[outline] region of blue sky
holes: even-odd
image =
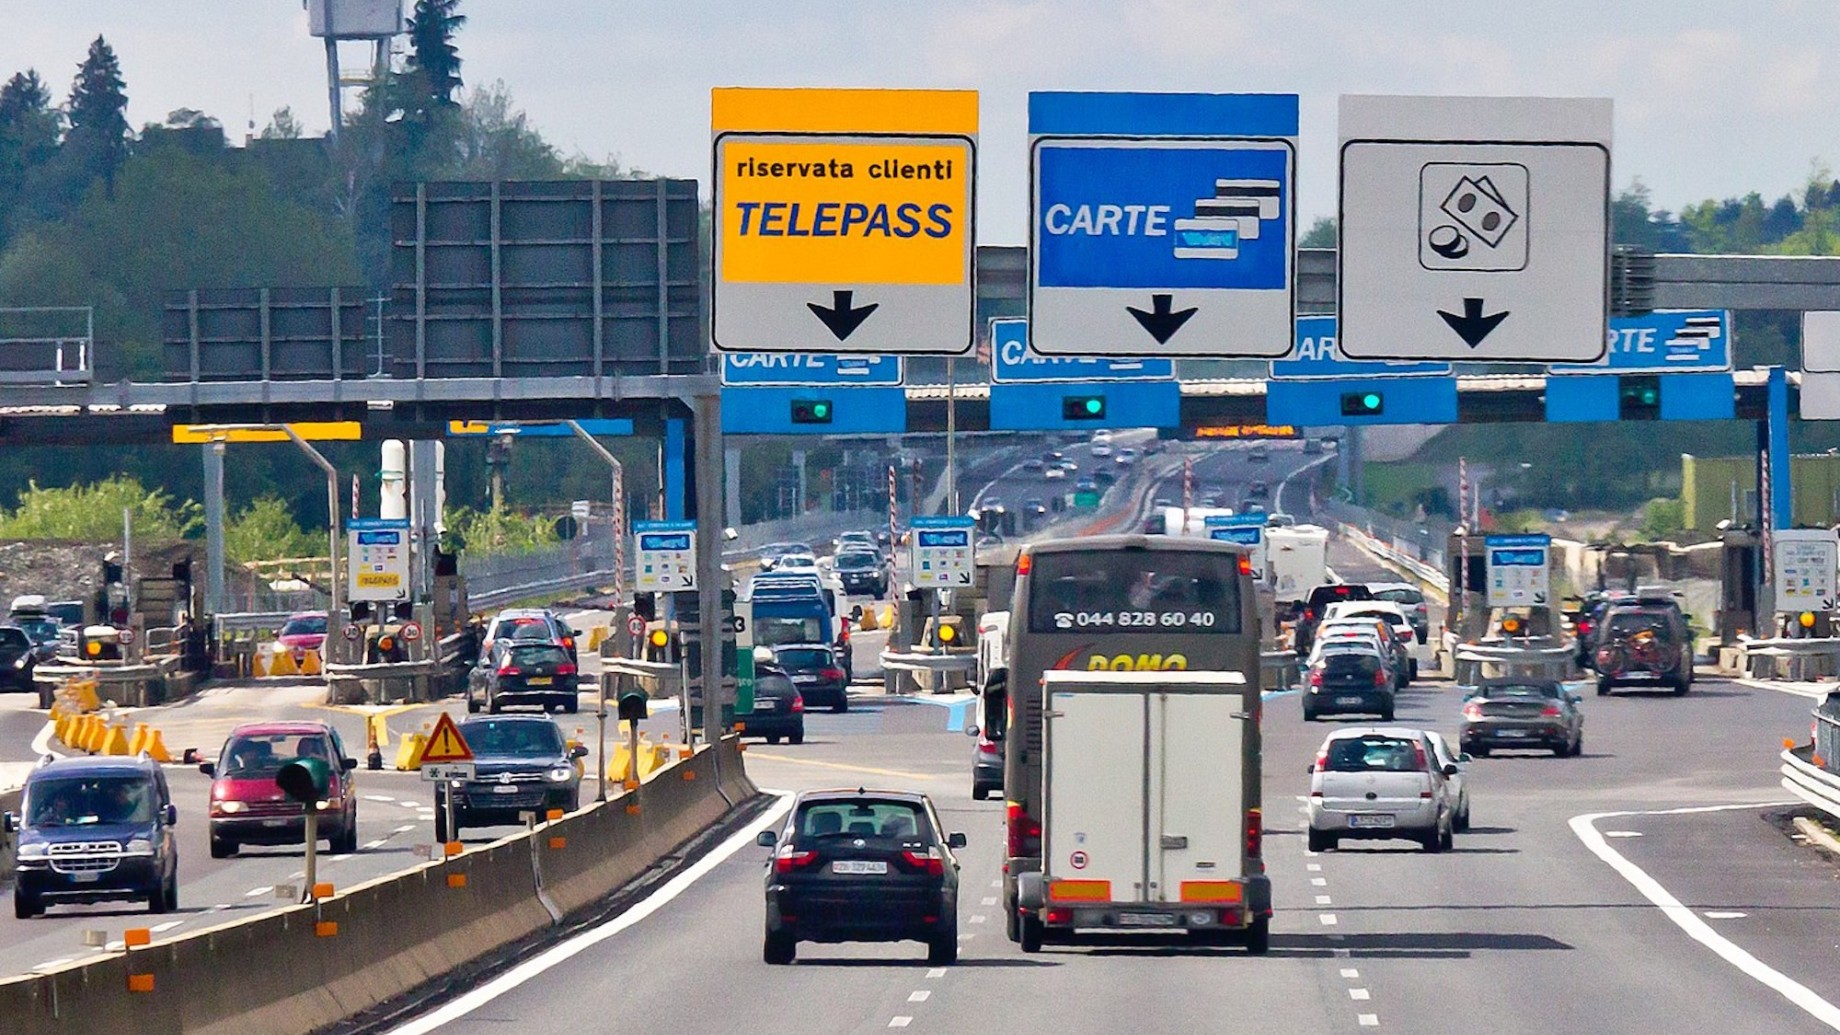
[[[1026,236],[1026,94],[1032,89],[1296,92],[1303,98],[1299,209],[1304,221],[1334,212],[1335,98],[1342,93],[1509,94],[1612,97],[1616,102],[1615,179],[1619,186],[1640,175],[1664,207],[1756,189],[1771,198],[1801,186],[1816,160],[1840,162],[1833,98],[1840,97],[1840,5],[1827,0],[1539,0],[1510,4],[1416,0],[990,0],[777,0],[772,4],[702,0],[466,0],[460,45],[469,86],[502,79],[545,134],[564,149],[657,172],[707,180],[709,88],[719,85],[930,87],[974,88],[981,92],[980,233],[986,243],[1018,243]],[[300,0],[0,0],[0,74],[36,66],[62,97],[90,39],[102,32],[120,53],[135,126],[180,107],[202,108],[239,136],[253,106],[258,124],[287,104],[316,132],[327,124],[323,52],[308,34]]]

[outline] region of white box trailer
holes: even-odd
[[[1271,894],[1263,862],[1258,681],[1237,672],[1175,671],[1135,672],[1048,671],[1044,676],[1043,872],[1025,875],[1019,890],[1022,948],[1032,952],[1045,941],[1075,941],[1080,931],[1186,931],[1199,942],[1243,942],[1255,954],[1268,949]]]
[[[1329,532],[1320,526],[1298,525],[1290,527],[1267,529],[1267,561],[1270,577],[1265,580],[1279,604],[1306,600],[1312,590],[1328,581],[1327,548]]]

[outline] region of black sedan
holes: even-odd
[[[1395,680],[1386,658],[1373,650],[1351,644],[1348,648],[1333,647],[1323,650],[1308,667],[1302,701],[1303,718],[1307,721],[1316,721],[1321,716],[1335,714],[1369,714],[1379,716],[1382,722],[1392,722],[1395,709]]]
[[[740,717],[743,736],[762,737],[770,744],[776,744],[783,738],[796,745],[804,741],[804,699],[789,674],[770,657],[759,657],[760,653],[772,654],[768,648],[756,648],[757,656],[755,670],[753,712]]]
[[[775,663],[789,676],[807,706],[823,706],[840,713],[848,711],[848,693],[849,678],[838,657],[839,649],[820,644],[791,644],[776,646],[773,650]]]
[[[1533,749],[1550,750],[1559,757],[1581,753],[1584,720],[1580,697],[1557,680],[1519,679],[1486,682],[1477,687],[1464,704],[1460,750],[1479,757],[1499,749]]]
[[[475,756],[474,778],[435,784],[436,841],[458,840],[461,827],[521,824],[521,813],[534,812],[540,820],[550,808],[572,812],[579,808],[581,775],[575,761],[587,755],[585,747],[567,745],[561,729],[546,716],[528,715],[466,717],[457,727]],[[445,806],[450,795],[454,806],[453,824],[449,825]]]
[[[857,790],[808,791],[799,796],[782,832],[761,832],[758,843],[774,850],[766,875],[766,916],[763,958],[767,964],[784,965],[794,961],[798,942],[893,941],[915,940],[927,944],[929,965],[956,963],[958,948],[957,913],[960,867],[952,851],[965,845],[963,833],[946,834],[931,801],[922,793]]]
[[[0,626],[0,687],[30,692],[35,689],[33,672],[38,660],[36,648],[27,633],[16,625]]]
[[[575,714],[579,707],[579,677],[576,665],[562,644],[500,639],[469,674],[468,711],[474,713],[485,710],[496,714],[509,705],[537,705],[545,710],[556,709]]]

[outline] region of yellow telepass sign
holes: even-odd
[[[290,437],[281,426],[265,427],[249,427],[176,424],[172,430],[172,441],[176,444],[206,444],[214,442],[241,443],[273,443],[290,441]],[[359,441],[362,437],[362,424],[356,421],[334,422],[296,422],[288,424],[301,438],[310,441]]]
[[[974,251],[977,94],[969,91],[716,89],[712,98],[715,210],[713,339],[719,351],[966,354],[974,345],[972,271]]]

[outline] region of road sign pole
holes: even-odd
[[[607,798],[607,755],[606,751],[607,739],[607,675],[604,671],[602,676],[597,682],[598,697],[597,708],[597,791],[596,802],[605,802]]]
[[[305,824],[305,839],[304,887],[301,901],[305,903],[313,900],[313,892],[317,877],[317,834],[318,824],[317,803],[309,801],[306,805]]]
[[[722,569],[725,446],[721,422],[721,396],[715,393],[696,396],[694,403],[694,455],[697,559],[696,564],[699,593],[699,634],[701,638],[705,743],[716,744],[724,732],[724,697],[723,676],[727,669],[724,648],[722,601],[727,575]]]
[[[956,393],[954,375],[954,360],[949,356],[946,361],[946,369],[948,382],[946,464],[945,481],[947,493],[948,514],[956,515],[960,513],[956,481]]]

